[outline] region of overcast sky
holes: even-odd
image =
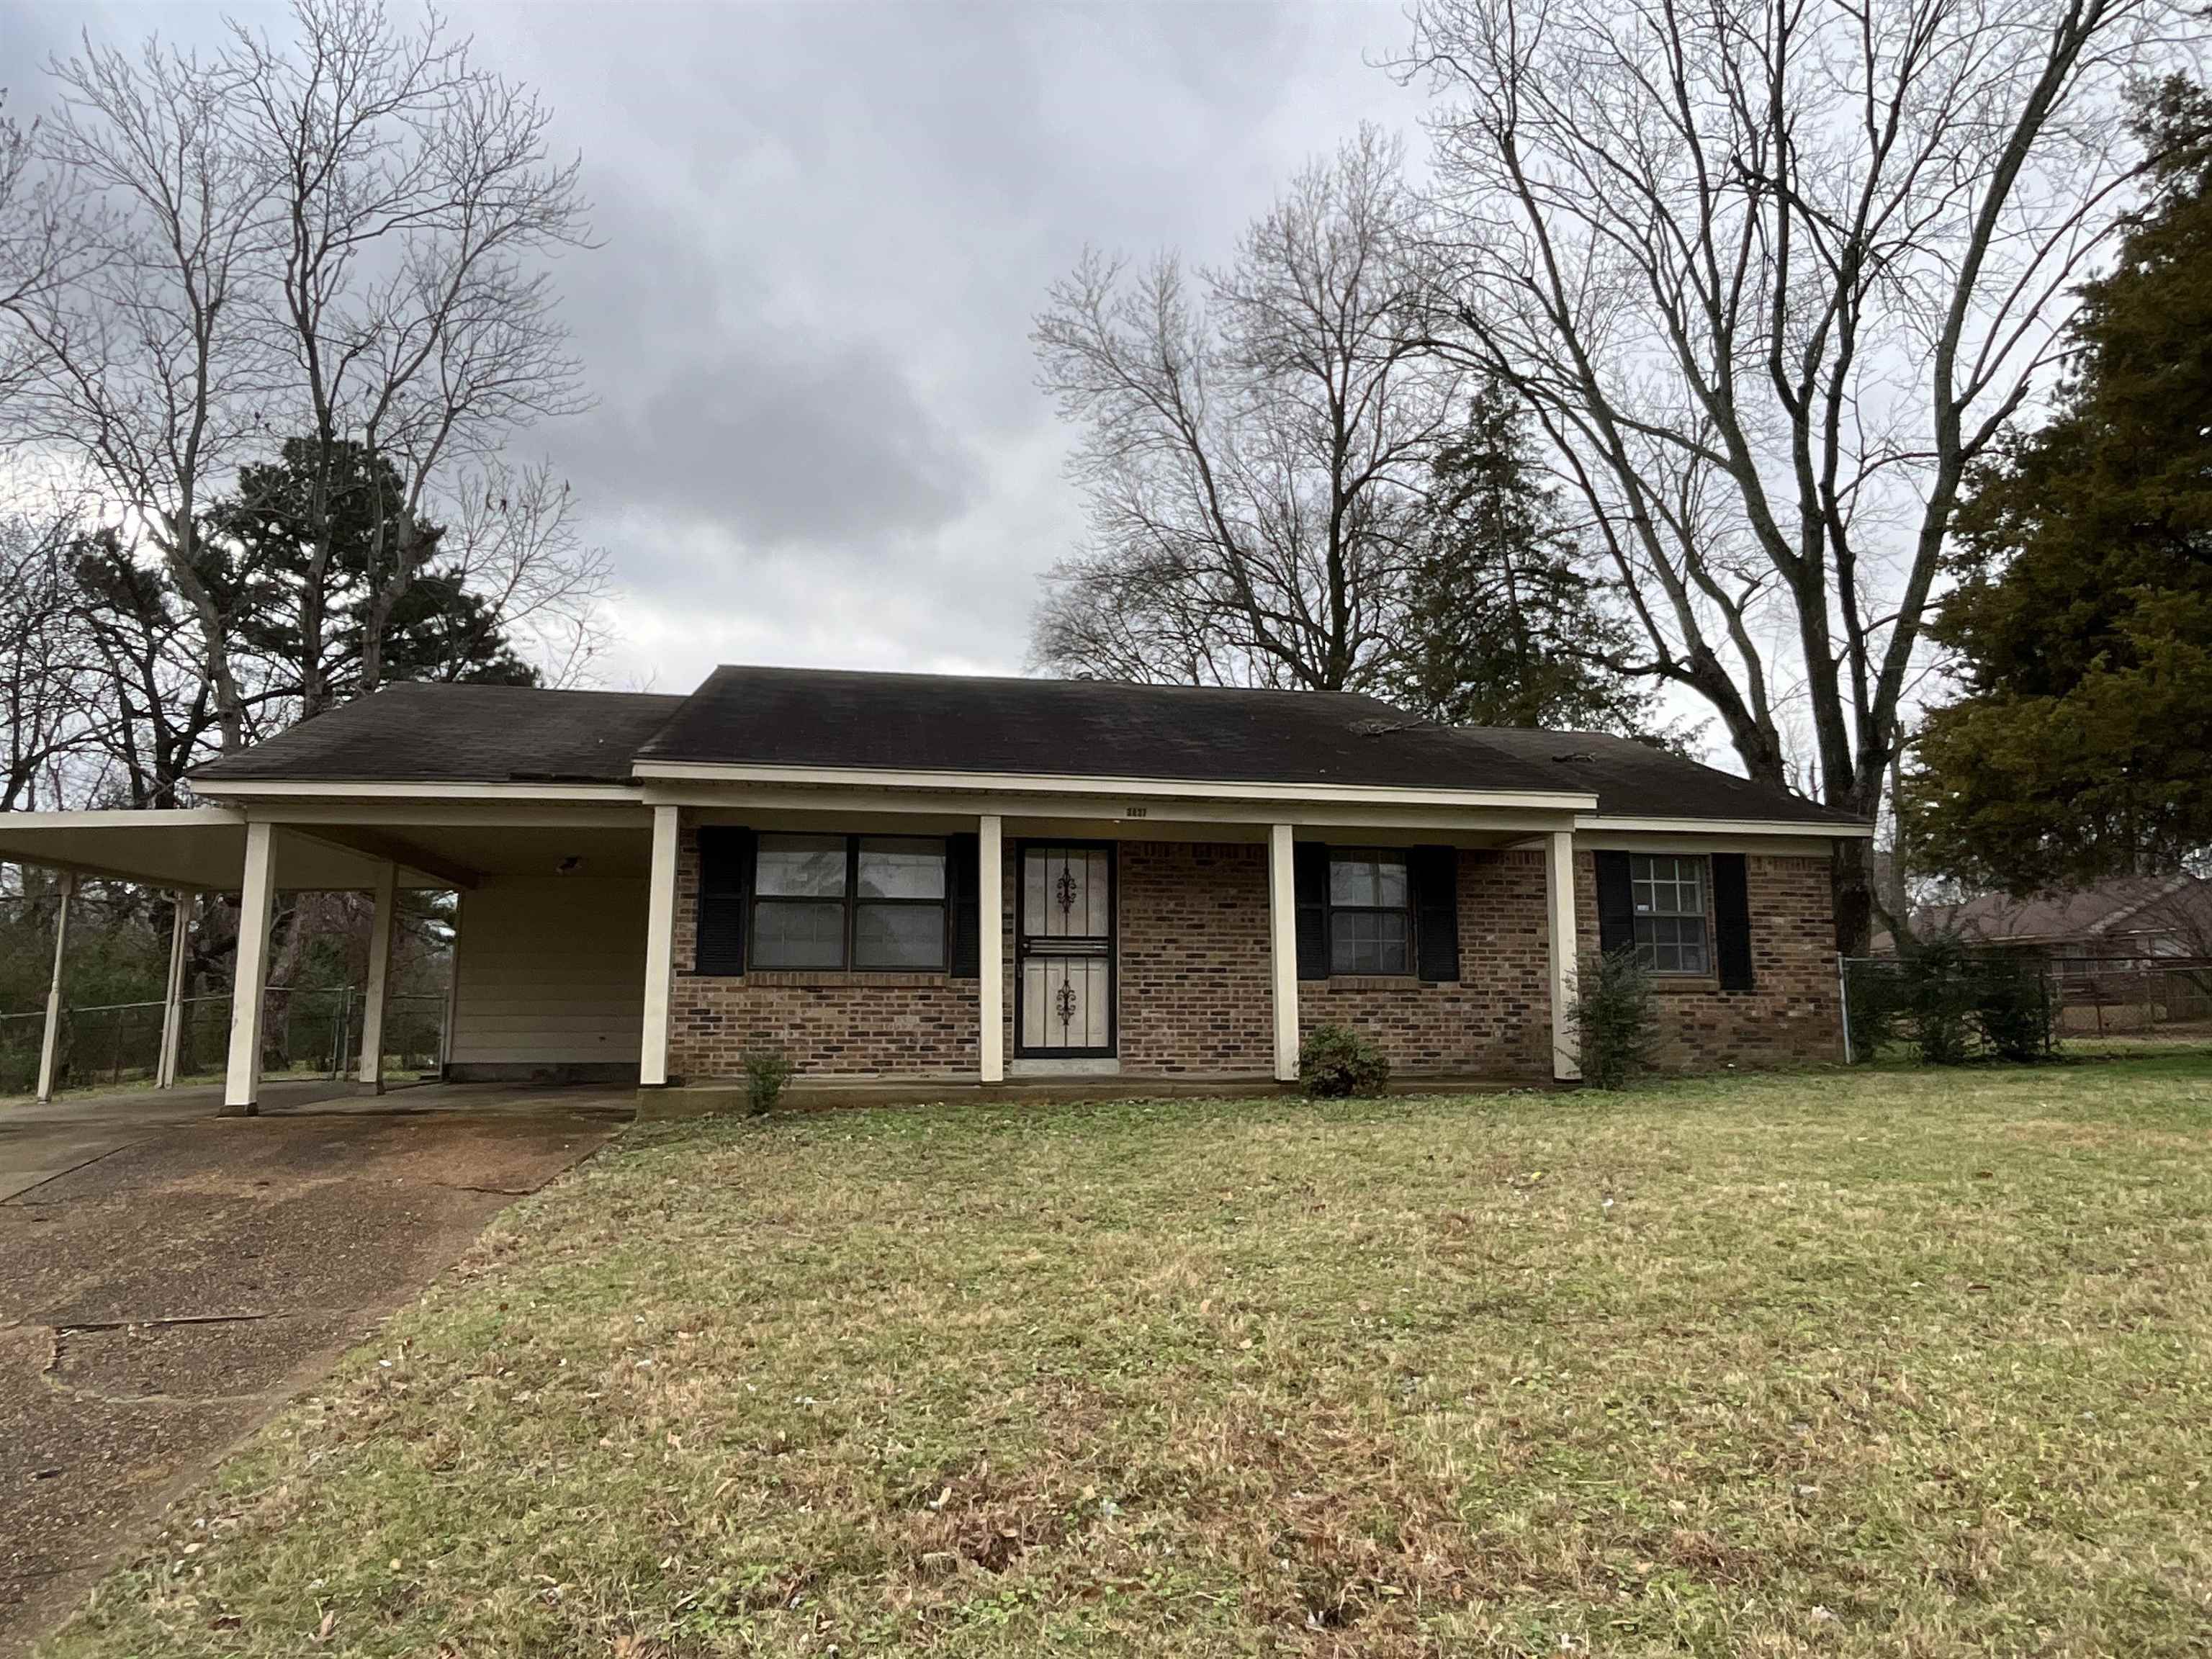
[[[598,409],[520,438],[516,459],[550,454],[580,491],[592,538],[611,550],[623,591],[605,684],[687,690],[716,661],[1003,672],[1022,667],[1037,577],[1077,537],[1079,506],[1061,471],[1068,436],[1036,386],[1027,331],[1047,286],[1090,242],[1142,255],[1167,246],[1212,260],[1295,167],[1369,118],[1411,131],[1420,102],[1369,63],[1403,46],[1408,28],[1396,4],[451,4],[489,63],[538,87],[556,107],[557,143],[580,154],[601,247],[563,262],[566,299]],[[11,4],[0,12],[0,76],[19,114],[44,100],[38,66],[84,29],[113,39],[210,39],[224,10],[283,25],[276,9]]]

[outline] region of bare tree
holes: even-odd
[[[229,619],[201,574],[198,514],[243,451],[258,437],[264,403],[274,392],[273,362],[252,320],[246,294],[269,255],[266,171],[231,142],[225,118],[236,80],[232,70],[149,42],[137,57],[85,40],[81,56],[51,65],[61,106],[36,132],[39,157],[89,226],[94,256],[71,281],[10,297],[5,303],[28,349],[28,382],[9,413],[15,438],[78,463],[113,513],[141,524],[192,614],[226,750],[247,738],[246,694],[230,655]]]
[[[38,169],[33,147],[37,131],[0,112],[0,319],[40,301],[76,270],[86,253],[86,226],[61,191]],[[0,342],[0,404],[7,400],[30,368],[27,343],[11,330]]]
[[[168,583],[132,543],[110,526],[77,541],[71,550],[76,627],[94,665],[100,717],[93,723],[86,754],[94,765],[82,781],[86,797],[139,809],[169,809],[189,804],[185,776],[220,734],[222,717],[215,704],[216,690]],[[273,694],[258,684],[247,695],[242,714],[250,720]]]
[[[398,501],[362,483],[374,524],[359,689],[374,691],[383,678],[382,627],[436,551],[426,526],[443,511],[495,493],[501,480],[477,476],[504,438],[525,423],[585,406],[544,255],[587,240],[576,163],[550,157],[550,113],[532,94],[479,64],[433,12],[411,31],[393,27],[374,0],[298,0],[296,44],[283,46],[234,23],[237,142],[270,170],[276,261],[263,318],[323,465],[311,469],[301,613],[301,714],[317,714],[331,698],[316,670],[331,619],[319,602],[343,503],[331,498],[339,479],[374,480],[378,461],[392,465],[402,482]],[[563,574],[507,571],[509,596],[526,589],[538,605],[589,597]],[[367,468],[341,463],[349,445],[369,457]]]
[[[1228,268],[1201,273],[1194,301],[1172,255],[1133,276],[1123,264],[1092,254],[1054,289],[1033,332],[1044,386],[1084,433],[1073,471],[1089,499],[1090,544],[1050,574],[1032,645],[1039,663],[1086,676],[1336,689],[1370,682],[1388,639],[1427,481],[1427,462],[1449,417],[1454,369],[1422,352],[1414,198],[1403,181],[1401,145],[1368,128],[1332,160],[1303,172],[1279,201],[1247,229]]]
[[[12,514],[0,520],[0,811],[58,805],[51,797],[57,769],[90,746],[96,719],[89,647],[66,556],[75,526],[59,514],[40,520]]]
[[[349,621],[363,633],[355,690],[373,690],[384,677],[383,626],[441,554],[436,524],[485,492],[502,445],[527,423],[583,404],[546,258],[586,237],[576,164],[550,158],[549,112],[526,90],[477,64],[434,11],[400,27],[373,0],[297,0],[292,36],[282,45],[234,24],[225,48],[204,58],[149,43],[134,55],[92,43],[51,68],[62,102],[32,147],[48,181],[94,234],[67,278],[0,298],[29,366],[26,389],[0,416],[19,448],[75,465],[103,502],[103,518],[149,544],[185,612],[222,750],[250,741],[262,720],[317,713],[333,696],[325,675],[335,525],[349,511],[374,516],[365,601]],[[249,461],[305,453],[313,481],[282,590],[307,642],[280,662],[259,660],[237,605],[268,600],[274,587],[229,580],[228,548],[206,545],[210,509]],[[598,592],[571,561],[562,570],[505,575],[543,613],[571,600],[587,634]],[[388,475],[399,485],[349,503],[333,494]],[[116,618],[119,637],[137,631],[135,613]]]
[[[611,564],[605,550],[583,544],[575,524],[574,498],[567,483],[544,464],[516,470],[495,462],[477,474],[471,489],[459,497],[440,545],[442,574],[482,601],[473,621],[479,635],[465,644],[482,649],[493,632],[527,646],[546,683],[558,686],[579,684],[607,642],[599,606],[612,592]],[[454,660],[467,660],[472,652],[457,648]]]
[[[1752,776],[1790,782],[1787,704],[1802,698],[1820,799],[1869,817],[1880,807],[1962,476],[2052,373],[2075,286],[2103,246],[2121,193],[2136,170],[2115,111],[2124,77],[2179,37],[2182,13],[2165,0],[1917,0],[1811,5],[1791,0],[1420,0],[1407,73],[1427,77],[1443,100],[1432,125],[1454,349],[1516,386],[1547,428],[1565,472],[1585,495],[1650,649],[1643,670],[1692,690],[1714,707]],[[1838,944],[1863,951],[1869,927],[1870,868],[1864,844],[1847,842],[1837,863]]]

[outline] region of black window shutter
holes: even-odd
[[[1294,844],[1293,861],[1297,976],[1302,980],[1324,980],[1329,976],[1329,951],[1328,932],[1328,857],[1327,846],[1316,842]]]
[[[947,837],[946,890],[951,908],[950,974],[954,977],[980,978],[979,896],[980,892],[980,837],[975,834],[957,834]]]
[[[745,933],[754,842],[752,830],[726,826],[702,826],[698,830],[699,881],[693,970],[699,975],[742,976],[745,968]]]
[[[1423,846],[1408,849],[1407,866],[1415,933],[1417,975],[1428,982],[1455,982],[1461,977],[1457,926],[1457,849],[1448,846]]]
[[[1597,851],[1594,855],[1600,951],[1607,955],[1634,944],[1634,904],[1630,854],[1624,852]]]
[[[1711,856],[1717,929],[1716,951],[1720,989],[1726,991],[1744,991],[1754,988],[1746,856],[1741,854],[1720,853]]]

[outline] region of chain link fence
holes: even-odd
[[[337,1078],[357,1064],[363,1006],[359,987],[323,989],[270,988],[264,1004],[263,1070],[265,1077]],[[158,1068],[164,1009],[159,1000],[64,1008],[58,1039],[57,1088],[117,1088],[153,1079]],[[383,1043],[386,1076],[435,1076],[442,1066],[446,998],[429,994],[387,997]],[[221,1075],[228,1054],[231,997],[226,994],[184,1000],[179,1054],[179,1080],[212,1079]],[[45,1018],[42,1011],[0,1014],[0,1097],[31,1093],[36,1085]]]
[[[2020,1060],[2051,1053],[2066,1038],[2177,1042],[2212,1040],[2212,958],[2139,956],[2039,957],[2021,953],[1981,951],[1942,957],[1844,957],[1839,966],[1849,1057],[1863,1061],[1901,1048],[1917,1048],[1924,1057],[1957,1059],[1989,1052]]]
[[[2062,1036],[2174,1040],[2212,1038],[2212,958],[2160,957],[2053,957],[2047,964],[2058,1010],[2058,1026]]]
[[[2054,1051],[2058,1023],[2052,981],[2038,961],[2005,954],[1970,954],[1948,951],[1911,957],[1842,958],[1839,964],[1847,1060],[1863,1062],[1907,1051],[1930,1064],[1954,1064],[1984,1055],[2024,1061],[2046,1057]]]

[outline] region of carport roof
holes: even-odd
[[[542,689],[525,686],[402,682],[301,723],[263,744],[202,766],[191,775],[195,785],[264,781],[368,781],[477,782],[625,782],[635,752],[687,700],[681,696]]]
[[[164,886],[222,891],[238,889],[244,866],[246,818],[236,809],[212,806],[182,810],[0,813],[0,859]],[[364,890],[374,887],[381,860],[293,827],[274,830],[277,885],[286,890]],[[434,888],[449,885],[447,881],[402,867],[402,885]]]

